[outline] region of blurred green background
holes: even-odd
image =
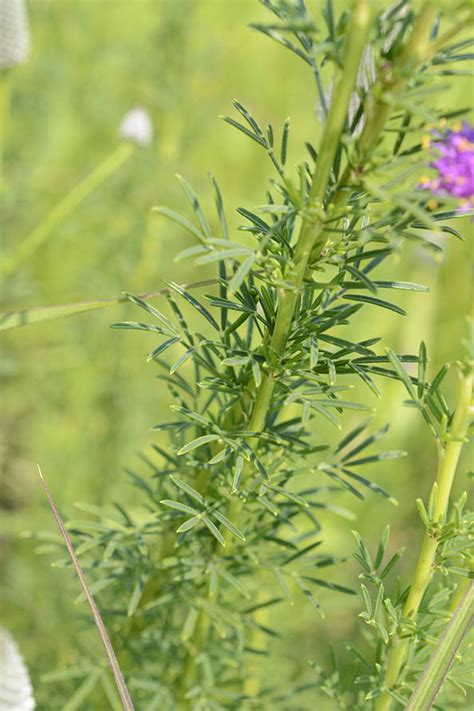
[[[119,296],[122,290],[141,292],[160,289],[164,277],[185,283],[213,276],[190,261],[174,263],[175,254],[192,243],[179,227],[150,212],[157,203],[181,210],[184,202],[173,174],[182,173],[202,197],[205,206],[211,205],[208,170],[219,179],[233,232],[238,223],[235,207],[261,205],[271,168],[256,146],[217,118],[231,111],[231,98],[238,97],[259,120],[279,126],[291,116],[291,165],[304,156],[304,140],[317,141],[321,128],[315,112],[316,97],[311,76],[303,64],[280,47],[245,26],[267,16],[256,0],[44,0],[30,4],[33,49],[27,63],[13,71],[11,109],[6,131],[1,212],[1,253],[10,255],[66,193],[118,147],[118,126],[124,114],[137,103],[149,109],[156,134],[150,146],[138,150],[52,231],[46,243],[1,287],[1,311],[13,308]],[[73,604],[80,589],[70,571],[52,568],[49,548],[24,533],[57,532],[38,482],[35,463],[39,461],[64,517],[75,516],[74,503],[108,504],[117,500],[139,508],[140,498],[123,473],[155,439],[149,427],[166,416],[167,398],[144,357],[154,344],[147,335],[110,331],[111,322],[136,316],[124,305],[0,333],[1,362],[0,488],[1,625],[12,631],[30,667],[40,709],[61,709],[65,703],[59,687],[42,683],[42,675],[81,657],[102,658],[95,632],[84,624],[87,608]],[[374,479],[398,497],[399,509],[374,496],[361,503],[341,498],[356,513],[356,522],[324,514],[326,550],[350,556],[354,547],[351,529],[355,527],[374,544],[387,522],[393,527],[392,546],[409,545],[402,567],[409,572],[421,533],[414,500],[428,492],[437,458],[433,445],[416,413],[402,408],[402,387],[382,382],[382,400],[356,387],[355,392],[377,407],[376,422],[391,422],[386,448],[407,449],[408,458],[372,471]],[[420,339],[426,340],[433,370],[459,355],[470,291],[469,241],[444,240],[445,256],[439,262],[411,243],[385,272],[395,278],[428,284],[431,294],[400,293],[396,301],[409,312],[406,318],[373,310],[369,324],[361,318],[351,327],[364,337],[379,335],[400,353],[416,352]],[[360,600],[332,594],[320,595],[328,617],[322,622],[301,597],[296,605],[275,607],[273,625],[283,630],[283,640],[274,644],[269,673],[290,680],[310,678],[308,659],[326,659],[328,641],[344,656],[343,639],[355,638]],[[464,104],[469,86],[463,78],[449,83],[439,101],[453,108]],[[350,562],[327,573],[336,581],[357,587],[357,568]],[[467,234],[471,227],[465,219],[456,226]],[[318,20],[320,2],[310,3]],[[334,441],[338,433],[324,428]]]

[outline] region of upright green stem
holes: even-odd
[[[90,194],[96,189],[111,175],[118,169],[134,150],[134,145],[130,143],[121,143],[113,153],[78,184],[51,210],[44,220],[27,235],[19,245],[13,255],[3,259],[0,268],[0,278],[7,278],[15,274],[18,268],[32,256],[36,250],[45,243],[56,226],[62,221]]]
[[[473,624],[474,582],[470,581],[458,604],[451,620],[435,648],[425,669],[417,684],[411,697],[404,711],[430,711],[440,691],[460,646]]]
[[[338,100],[332,101],[323,136],[315,172],[310,190],[308,208],[302,220],[296,248],[290,289],[282,289],[274,328],[269,347],[271,367],[277,365],[283,353],[291,326],[297,301],[312,251],[323,230],[323,203],[332,166],[346,118],[349,102],[356,83],[357,75],[361,59],[371,25],[371,8],[368,0],[357,0],[354,5],[350,27],[347,32],[347,41],[342,69],[336,82],[333,94]],[[257,432],[263,429],[266,415],[272,396],[274,385],[274,380],[271,373],[264,376],[257,393],[249,426],[249,430]],[[313,211],[321,214],[312,216]]]
[[[349,102],[356,83],[358,70],[371,25],[371,12],[370,3],[365,0],[357,0],[354,4],[351,25],[348,29],[343,65],[338,77],[334,91],[337,101],[332,101],[321,143],[316,169],[310,189],[307,208],[302,218],[300,230],[297,241],[290,289],[281,289],[276,319],[269,346],[269,373],[265,373],[257,393],[248,427],[250,431],[259,433],[264,429],[266,416],[271,400],[275,383],[274,372],[281,360],[293,320],[297,302],[312,252],[323,230],[323,204],[327,189],[330,173],[346,119]],[[259,681],[250,668],[245,681],[245,693],[251,697],[257,695],[260,686]],[[229,512],[230,519],[238,519],[242,508],[242,501],[236,497],[232,502]],[[256,628],[252,638],[252,647],[264,647],[266,643],[265,635]],[[247,465],[244,474],[249,470]]]
[[[310,191],[308,209],[303,217],[296,247],[291,288],[281,291],[275,324],[269,347],[269,373],[265,374],[258,390],[248,427],[251,432],[259,432],[263,430],[275,383],[274,372],[283,355],[293,319],[298,298],[309,264],[320,256],[325,244],[323,203],[333,162],[346,117],[348,104],[356,81],[359,66],[370,28],[371,8],[369,2],[356,2],[352,18],[352,26],[348,31],[348,38],[342,72],[333,91],[338,100],[332,102],[321,144],[316,169]],[[431,2],[427,2],[423,7],[407,44],[394,69],[396,78],[392,80],[391,91],[387,96],[383,94],[374,102],[361,137],[359,147],[359,158],[362,163],[376,144],[392,111],[398,95],[403,89],[410,74],[408,70],[424,58],[427,53],[429,30],[436,15],[436,9]],[[230,517],[238,521],[243,503],[237,498],[232,503],[229,513]],[[339,188],[333,200],[337,205],[345,202],[347,191]],[[349,180],[351,169],[349,165],[343,175],[340,185],[343,189]]]
[[[324,230],[323,202],[331,169],[347,113],[347,108],[356,80],[361,58],[369,33],[372,7],[370,2],[356,2],[352,18],[352,26],[348,31],[348,39],[342,71],[333,92],[338,101],[332,101],[322,141],[315,172],[310,192],[308,210],[303,218],[295,252],[292,288],[282,291],[270,345],[270,364],[278,364],[285,347],[299,294],[309,263],[319,257],[324,247],[326,236]],[[393,65],[392,75],[370,107],[365,126],[358,143],[358,161],[362,165],[378,141],[399,95],[412,75],[414,67],[430,56],[429,35],[437,13],[436,5],[432,2],[425,2],[415,23],[410,38],[402,52]],[[249,428],[252,431],[260,431],[263,427],[273,390],[274,381],[271,374],[265,376],[257,393]],[[338,189],[333,199],[336,205],[342,205],[347,198],[347,190]],[[348,165],[340,182],[341,188],[345,188],[352,170]],[[320,212],[319,218],[311,220],[311,211]]]
[[[473,374],[470,372],[461,376],[461,381],[458,405],[454,414],[449,433],[449,440],[440,454],[437,478],[438,493],[434,507],[433,522],[437,524],[442,524],[446,518],[451,490],[462,448],[469,424],[470,419],[473,382]],[[416,567],[410,591],[403,609],[403,617],[415,620],[424,594],[432,577],[438,545],[438,540],[431,530],[426,530],[422,547]],[[393,640],[386,667],[385,684],[386,689],[379,697],[376,704],[376,711],[388,711],[392,703],[392,698],[389,691],[395,689],[400,680],[400,673],[410,645],[409,639],[397,637]]]
[[[302,220],[295,253],[291,289],[282,290],[274,329],[269,346],[269,359],[270,373],[264,375],[256,396],[249,424],[250,431],[259,432],[263,430],[275,383],[272,370],[277,365],[285,347],[300,290],[314,243],[322,230],[323,223],[321,217],[315,220],[310,218],[311,210],[321,210],[331,169],[344,125],[350,98],[355,86],[358,69],[369,31],[371,18],[370,3],[366,0],[356,0],[352,16],[352,24],[347,33],[347,41],[344,59],[344,70],[340,71],[335,90],[338,101],[332,102],[323,137],[316,170],[310,190],[308,210]],[[194,660],[190,657],[184,674],[182,687],[184,693],[194,675]],[[238,518],[243,503],[236,496],[232,501],[229,512],[231,518]],[[232,541],[226,536],[227,545],[232,547]]]
[[[362,164],[369,156],[385,125],[390,116],[397,97],[412,77],[414,69],[425,61],[433,50],[430,44],[430,32],[439,10],[435,2],[426,2],[422,8],[412,30],[410,37],[403,50],[386,72],[386,75],[381,77],[377,90],[377,94],[368,108],[368,117],[359,141],[359,159]]]

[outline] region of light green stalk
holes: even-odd
[[[334,95],[338,100],[332,102],[328,116],[309,197],[309,203],[303,217],[296,247],[291,289],[281,290],[275,325],[269,347],[269,373],[265,373],[257,393],[248,428],[251,432],[258,432],[263,430],[275,383],[273,371],[281,360],[291,327],[298,298],[309,264],[320,256],[326,244],[323,202],[326,193],[330,172],[346,117],[348,104],[356,82],[358,70],[370,28],[372,9],[369,2],[356,2],[352,18],[353,26],[349,30],[343,69],[336,82]],[[386,123],[392,112],[398,96],[403,90],[412,75],[413,67],[425,59],[428,52],[429,30],[436,16],[436,8],[428,1],[423,7],[407,44],[396,63],[390,93],[381,96],[374,102],[359,143],[359,158],[362,165],[378,142]],[[340,186],[333,201],[338,208],[347,201],[345,186],[350,180],[351,170],[348,166],[342,177]],[[239,522],[243,506],[241,500],[236,497],[232,502],[229,513],[230,519]],[[255,683],[250,678],[246,686],[248,691],[255,692]],[[263,642],[263,638],[251,641],[256,646]],[[228,544],[232,547],[233,543],[227,535]]]
[[[370,2],[356,2],[353,14],[353,27],[349,30],[343,70],[336,83],[333,96],[338,98],[332,102],[329,113],[309,197],[309,205],[302,222],[295,253],[292,289],[282,290],[275,325],[270,344],[270,365],[277,365],[283,353],[291,326],[296,304],[310,260],[319,257],[325,245],[323,200],[326,192],[330,172],[346,117],[348,103],[356,81],[358,69],[369,31],[372,8]],[[359,141],[359,155],[361,164],[379,140],[399,95],[412,75],[410,70],[426,58],[428,51],[429,30],[434,22],[437,10],[433,3],[427,2],[423,6],[408,43],[393,67],[394,78],[386,93],[382,93],[374,102]],[[258,432],[262,430],[273,391],[274,381],[271,374],[264,376],[257,394],[249,426],[249,430]],[[338,189],[334,199],[336,205],[343,204],[348,190]],[[345,187],[350,178],[351,170],[348,166],[342,177],[341,188]],[[311,212],[320,214],[311,219]]]
[[[336,82],[333,95],[337,100],[332,101],[323,135],[315,173],[309,194],[309,201],[302,220],[296,248],[290,289],[282,289],[274,328],[269,347],[269,365],[271,369],[276,368],[284,352],[299,295],[313,250],[323,232],[324,222],[324,211],[323,204],[334,159],[346,119],[350,99],[355,87],[360,63],[371,26],[372,13],[370,3],[363,0],[359,0],[354,3],[351,24],[347,31],[347,41],[343,64]],[[261,384],[258,390],[248,427],[251,432],[261,432],[264,428],[266,415],[270,404],[275,382],[272,372],[263,376]],[[260,683],[254,669],[248,669],[244,690],[249,697],[254,697],[259,691]],[[266,643],[265,635],[255,627],[250,644],[256,648],[264,648]],[[242,506],[241,500],[236,498],[232,502],[229,514],[231,519],[240,517]],[[227,537],[227,542],[232,546],[233,542]]]
[[[473,380],[472,371],[461,376],[459,399],[453,418],[449,433],[449,439],[440,454],[437,478],[438,494],[434,505],[433,522],[440,525],[445,521],[448,509],[449,499],[459,459],[470,421]],[[415,620],[423,597],[433,574],[438,542],[436,537],[431,530],[427,529],[408,596],[402,612],[404,618]],[[385,690],[376,701],[376,711],[388,711],[393,703],[389,691],[395,689],[400,682],[401,671],[410,646],[410,639],[397,637],[393,639],[387,663],[385,678]]]
[[[296,304],[314,244],[322,230],[323,203],[332,166],[346,118],[349,102],[356,83],[358,70],[371,25],[371,14],[370,3],[366,0],[355,0],[352,16],[352,24],[348,29],[343,68],[339,73],[334,93],[338,100],[332,102],[321,144],[317,167],[310,190],[309,201],[305,215],[302,220],[295,253],[291,289],[281,291],[275,327],[270,343],[270,367],[276,367],[285,347],[287,335],[292,322]],[[250,431],[258,432],[264,429],[265,418],[274,388],[274,381],[272,374],[264,375],[257,393],[249,424]],[[183,695],[193,680],[196,672],[195,663],[195,655],[189,655],[181,686]],[[197,652],[205,637],[207,626],[203,613],[200,613],[197,626],[198,631],[193,647]],[[244,690],[250,695],[255,695],[259,690],[254,675],[250,669]],[[231,503],[229,514],[231,519],[238,518],[242,510],[242,501],[236,496]],[[234,544],[231,536],[225,535],[228,552],[232,550]],[[253,639],[251,643],[258,646],[259,640]],[[181,703],[185,704],[182,696]]]
[[[411,697],[404,711],[430,711],[440,691],[459,648],[466,635],[472,626],[474,615],[474,582],[471,581],[468,586],[458,605],[450,622],[435,648],[425,669],[417,684]]]
[[[5,279],[14,275],[17,271],[49,238],[54,230],[65,218],[69,216],[86,197],[92,193],[128,159],[134,150],[134,144],[126,142],[119,145],[115,151],[69,192],[23,240],[12,255],[3,258],[0,267],[0,278]]]
[[[296,248],[290,289],[282,289],[274,329],[269,347],[271,367],[277,365],[283,353],[291,326],[297,301],[312,252],[323,231],[324,221],[323,203],[332,166],[346,118],[349,102],[355,86],[360,63],[371,25],[371,4],[365,0],[357,0],[354,5],[351,24],[347,32],[347,41],[343,65],[336,82],[333,95],[337,100],[332,101],[323,136],[315,172],[310,190],[308,205],[302,220]],[[257,432],[263,429],[274,386],[274,378],[270,374],[264,376],[258,390],[249,425],[249,430]]]

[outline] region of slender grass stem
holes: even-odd
[[[438,494],[434,507],[433,520],[434,524],[442,524],[446,518],[450,495],[459,459],[469,424],[473,383],[473,374],[470,372],[461,376],[459,399],[449,432],[449,440],[441,452],[440,456],[437,476]],[[421,602],[433,574],[438,542],[436,537],[430,529],[425,534],[409,593],[403,609],[403,617],[413,620],[416,618]],[[385,690],[377,700],[376,711],[388,711],[393,703],[390,691],[395,689],[400,682],[401,670],[410,646],[410,639],[397,637],[393,639],[387,663],[385,678]]]
[[[135,149],[134,143],[121,143],[113,153],[109,156],[87,176],[69,192],[23,240],[13,254],[4,258],[0,267],[0,278],[6,279],[14,275],[17,271],[50,237],[54,229],[67,217],[71,214],[82,201],[92,193],[128,159]]]

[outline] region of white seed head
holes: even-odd
[[[30,37],[28,17],[25,0],[0,0],[0,68],[9,68],[22,63],[26,61],[30,48]]]
[[[0,708],[3,711],[32,711],[35,707],[35,701],[33,697],[33,692],[27,668],[14,640],[7,630],[0,628]]]
[[[126,113],[121,122],[119,132],[121,137],[125,139],[133,142],[141,146],[146,146],[151,142],[153,135],[153,128],[148,111],[142,107],[137,106]]]

